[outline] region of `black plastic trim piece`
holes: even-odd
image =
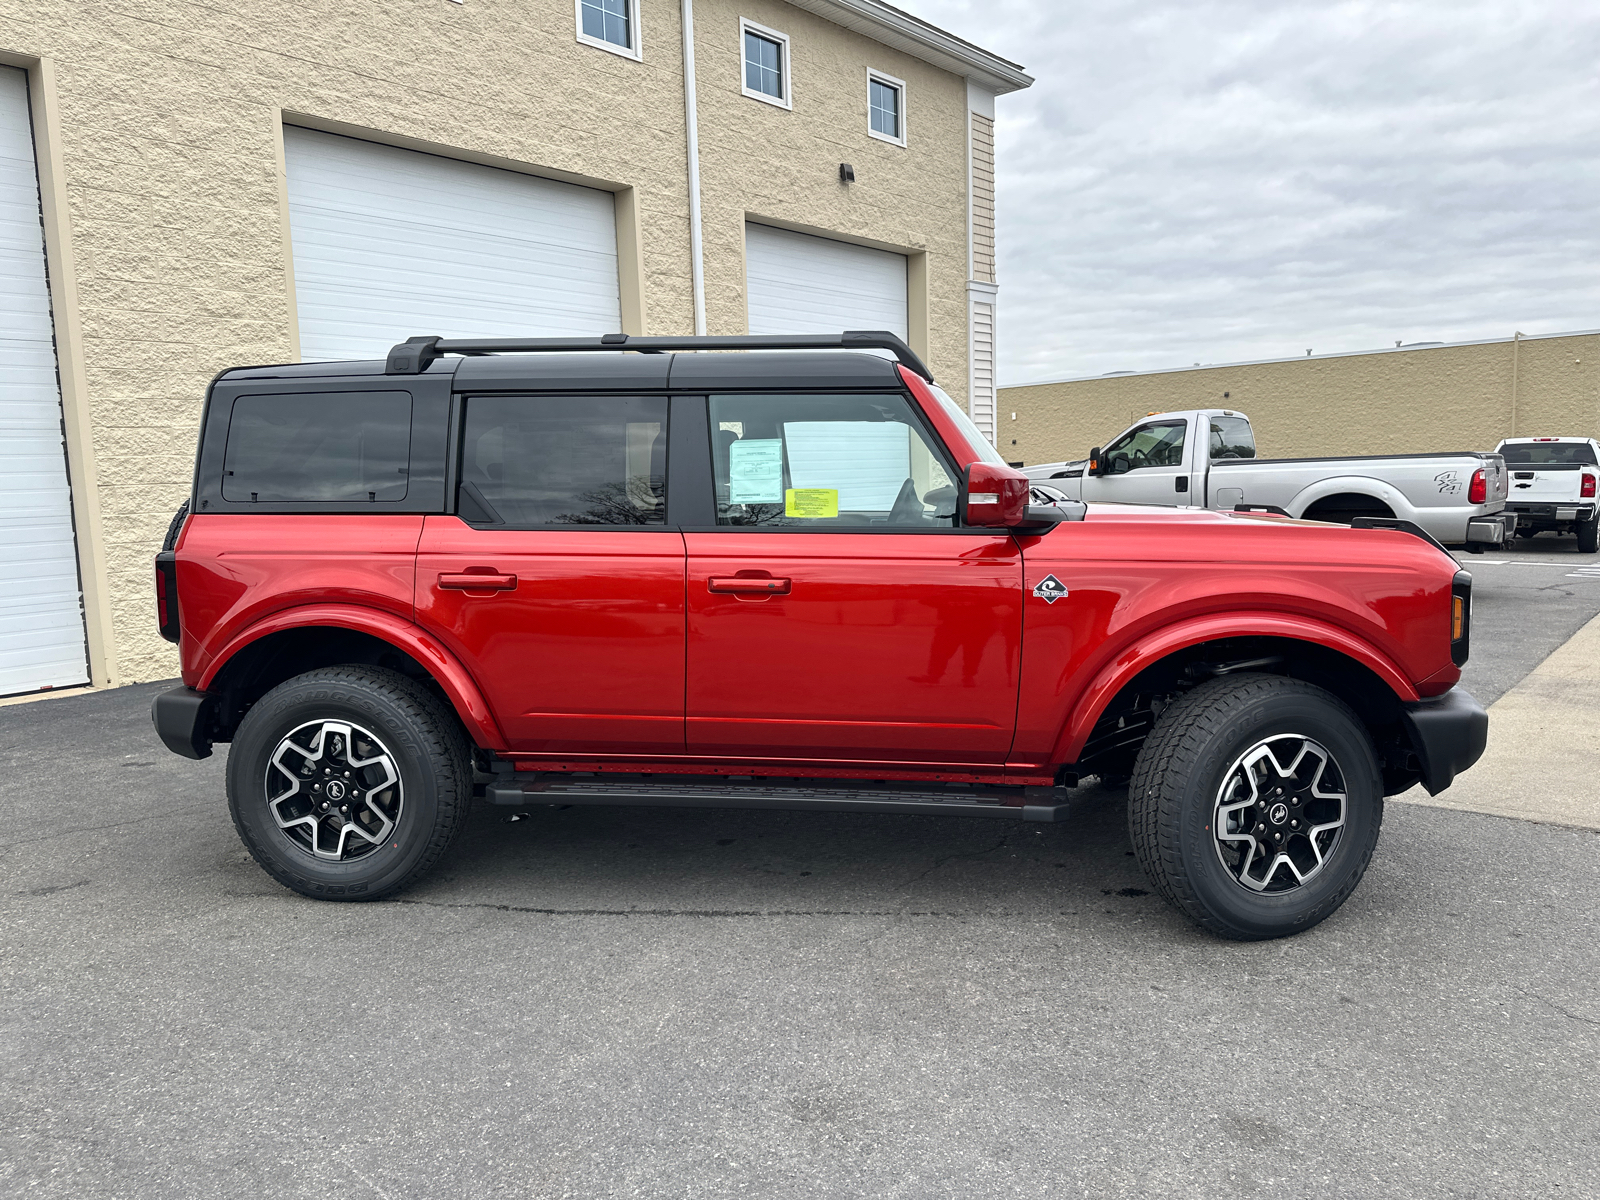
[[[1288,511],[1279,506],[1264,504],[1237,503],[1231,511],[1243,513],[1259,512],[1286,517],[1292,517]]]
[[[1389,518],[1365,516],[1357,516],[1350,521],[1351,529],[1390,529],[1411,534],[1427,542],[1449,557],[1449,552],[1444,545],[1414,522],[1399,518]]]
[[[871,812],[917,815],[974,816],[1049,822],[1066,820],[1074,804],[1062,788],[987,789],[979,787],[956,790],[936,784],[889,787],[865,781],[814,781],[807,784],[776,785],[766,782],[730,780],[726,777],[675,777],[665,783],[656,777],[603,776],[583,778],[561,775],[517,775],[511,782],[489,784],[484,792],[489,803],[504,806],[555,805],[721,808]]]
[[[1486,710],[1468,693],[1457,688],[1438,697],[1402,704],[1402,718],[1421,766],[1422,783],[1430,795],[1437,795],[1450,786],[1456,776],[1477,762],[1486,747],[1489,719]]]
[[[182,756],[194,759],[203,759],[211,756],[213,743],[210,733],[212,719],[215,709],[215,696],[186,687],[179,687],[157,695],[152,706],[152,718],[157,734],[169,750]]]
[[[560,353],[627,350],[643,352],[733,350],[860,350],[883,349],[892,351],[898,361],[931,383],[933,377],[927,367],[903,339],[890,331],[846,331],[837,335],[802,335],[671,337],[650,337],[614,333],[595,338],[447,339],[434,336],[413,337],[391,349],[385,361],[386,375],[415,375],[423,373],[433,361],[447,354],[536,353]]]

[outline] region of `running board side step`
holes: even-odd
[[[993,817],[1040,822],[1057,822],[1067,819],[1073,806],[1068,788],[998,788],[974,786],[955,788],[937,784],[879,787],[811,781],[805,784],[781,785],[716,777],[672,777],[671,783],[647,776],[600,776],[578,777],[563,774],[534,776],[487,784],[484,796],[490,803],[503,806],[559,805],[690,807],[869,812],[901,814]]]

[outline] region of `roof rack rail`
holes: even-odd
[[[499,353],[614,351],[628,350],[647,353],[711,350],[883,349],[892,351],[899,362],[931,383],[933,378],[927,367],[903,339],[890,331],[846,331],[836,335],[761,335],[678,337],[629,335],[615,332],[596,338],[447,339],[436,337],[413,337],[389,350],[386,360],[386,375],[411,375],[424,373],[432,362],[447,354],[476,355]]]

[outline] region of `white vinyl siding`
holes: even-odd
[[[756,224],[746,224],[746,258],[748,325],[751,334],[836,333],[848,330],[888,330],[904,338],[908,336],[907,261],[904,255]]]
[[[621,329],[613,195],[607,192],[341,136],[290,127],[284,129],[292,244],[302,357],[305,361],[382,358],[391,346],[411,336],[593,336]]]
[[[26,76],[20,69],[0,66],[0,583],[0,696],[88,682],[85,635],[67,469]]]
[[[976,300],[972,303],[971,320],[971,398],[969,407],[972,420],[992,443],[996,442],[996,403],[994,349],[995,323],[995,306],[986,300]]]

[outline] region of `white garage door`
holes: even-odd
[[[835,333],[847,330],[887,330],[907,338],[907,261],[903,255],[756,224],[746,224],[746,259],[749,332],[753,334]]]
[[[16,68],[0,67],[0,696],[87,682],[86,649],[40,215],[40,206],[25,74]]]
[[[303,357],[306,361],[383,357],[391,346],[414,334],[454,337],[593,336],[621,329],[613,198],[611,193],[302,128],[284,128],[294,272]]]

